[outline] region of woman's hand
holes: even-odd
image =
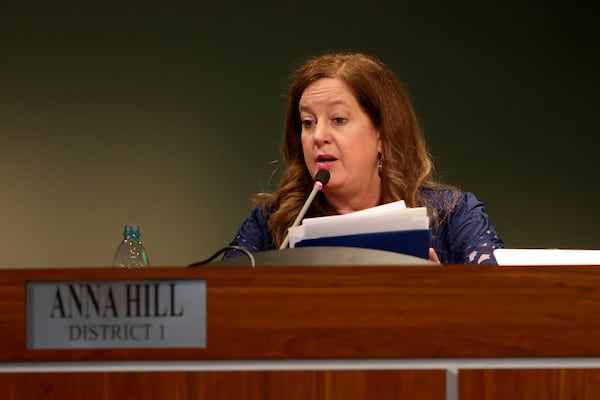
[[[442,264],[441,263],[434,249],[433,248],[429,248],[429,260],[430,260],[438,264]]]

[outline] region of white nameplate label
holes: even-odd
[[[27,283],[27,348],[32,349],[86,349],[111,348],[206,348],[206,282],[202,280],[145,280],[141,281],[35,281]]]

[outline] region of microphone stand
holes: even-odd
[[[303,206],[291,227],[295,227],[299,225],[311,204],[314,199],[319,191],[322,190],[325,185],[329,180],[330,176],[329,171],[325,170],[319,170],[315,176],[315,180],[312,191]],[[289,243],[289,230],[285,237],[279,249],[284,249],[288,247]]]

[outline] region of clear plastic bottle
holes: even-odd
[[[141,234],[138,226],[133,226],[125,225],[123,233],[123,239],[118,247],[113,260],[113,267],[132,268],[143,268],[149,266],[147,254],[145,249],[140,239]]]

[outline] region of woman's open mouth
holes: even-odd
[[[323,155],[319,155],[317,158],[317,166],[318,168],[327,169],[331,168],[331,167],[336,160],[338,159],[331,155],[325,154]]]

